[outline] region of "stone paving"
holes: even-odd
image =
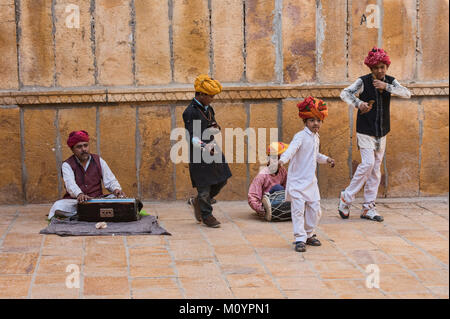
[[[293,239],[291,222],[268,223],[259,219],[251,213],[246,202],[218,202],[214,207],[216,216],[222,223],[221,228],[212,229],[196,223],[191,210],[185,202],[149,202],[144,205],[146,211],[158,216],[161,223],[173,236],[60,237],[55,235],[40,235],[38,231],[46,226],[45,218],[51,205],[0,206],[0,298],[389,298],[449,298],[449,214],[448,197],[434,198],[382,199],[377,206],[385,221],[380,223],[359,219],[359,208],[354,208],[349,220],[342,220],[336,213],[337,199],[322,200],[323,215],[317,233],[322,242],[322,247],[309,247],[306,253],[295,253],[292,243]],[[79,288],[67,288],[66,279],[77,272],[66,267],[73,263],[79,270]],[[367,276],[376,274],[366,266],[379,268],[379,288],[367,288]]]

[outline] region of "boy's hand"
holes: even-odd
[[[329,163],[332,168],[335,166],[335,161],[333,160],[335,159],[329,158],[327,159],[327,163]]]
[[[371,109],[373,107],[366,102],[362,102],[358,107],[361,112],[361,114],[363,114],[369,112]]]
[[[376,79],[374,81],[373,79],[373,84],[375,88],[380,89],[381,89],[385,90],[387,86],[387,83],[384,82]]]

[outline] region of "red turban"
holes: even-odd
[[[391,63],[390,59],[386,52],[383,49],[374,47],[368,54],[369,55],[365,58],[364,63],[370,68],[372,68],[381,62],[382,63],[384,63],[388,67]]]
[[[316,117],[323,121],[326,116],[328,116],[328,110],[326,104],[322,100],[314,98],[310,96],[306,98],[305,97],[304,101],[300,102],[297,106],[299,110],[299,117],[303,119],[306,119]]]
[[[89,140],[89,133],[83,130],[79,130],[81,131],[72,131],[69,135],[67,142],[67,145],[71,148],[75,145],[80,142],[88,142]]]

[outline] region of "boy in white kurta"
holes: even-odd
[[[309,97],[297,105],[299,109],[299,115],[303,120],[306,127],[295,135],[287,150],[282,154],[279,163],[283,165],[289,162],[286,190],[286,200],[291,201],[291,212],[295,241],[295,250],[299,252],[306,252],[306,245],[319,246],[321,245],[320,241],[316,238],[315,231],[321,216],[320,197],[316,174],[316,167],[317,163],[323,164],[328,163],[334,168],[334,159],[319,153],[319,136],[318,132],[322,123],[328,112],[326,105],[322,100]]]

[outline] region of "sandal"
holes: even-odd
[[[300,252],[305,252],[306,250],[306,246],[304,242],[298,241],[300,242],[295,242],[295,251]]]
[[[306,240],[306,244],[308,245],[315,246],[321,246],[321,242],[317,239],[315,233],[314,235]]]

